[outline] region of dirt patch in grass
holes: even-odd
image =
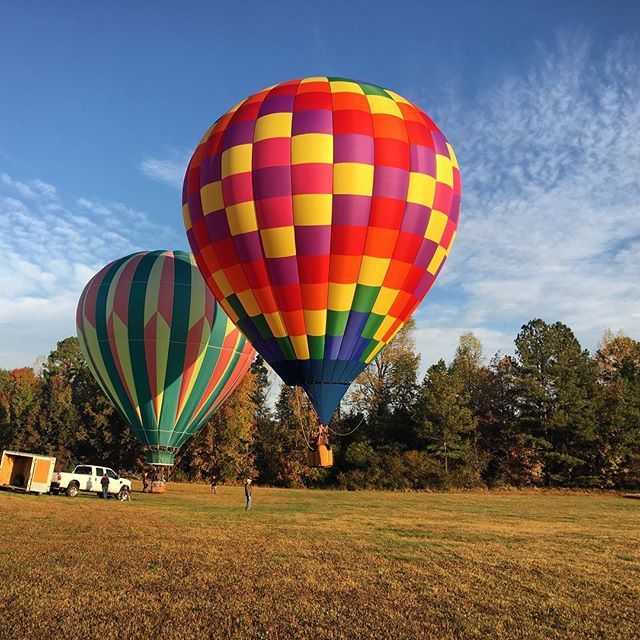
[[[124,638],[333,639],[481,639],[624,639],[640,637],[640,503],[613,496],[515,493],[407,494],[254,489],[254,508],[245,514],[242,488],[221,487],[215,496],[205,486],[172,484],[164,496],[134,494],[132,503],[99,500],[93,496],[71,498],[0,493],[0,639],[59,637],[71,640]]]

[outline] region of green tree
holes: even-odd
[[[443,466],[444,479],[447,484],[460,481],[464,484],[477,482],[479,478],[479,470],[473,446],[473,438],[477,425],[477,419],[469,407],[469,398],[464,389],[464,381],[448,369],[444,361],[440,360],[437,364],[430,367],[424,379],[416,409],[417,431],[418,439],[425,444],[427,449]]]
[[[264,419],[271,419],[271,408],[268,402],[268,397],[271,387],[270,375],[269,370],[262,356],[257,355],[251,366],[251,371],[254,377],[254,392],[251,400],[256,408],[256,416],[257,420]]]
[[[517,364],[512,357],[496,354],[491,360],[482,377],[479,385],[474,388],[474,404],[477,408],[479,440],[479,446],[487,455],[487,465],[482,476],[489,485],[529,486],[540,483],[542,479],[542,449],[536,439],[521,431],[518,415],[518,398],[516,390]]]
[[[523,432],[537,439],[540,446],[545,447],[544,462],[545,477],[548,483],[591,485],[598,483],[597,462],[597,425],[596,414],[598,389],[597,370],[587,351],[583,350],[569,327],[559,322],[548,324],[540,319],[536,319],[523,326],[515,341],[518,361],[518,374],[516,380],[520,426]]]

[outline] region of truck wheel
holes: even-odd
[[[68,486],[66,490],[66,496],[71,497],[75,497],[78,495],[79,489],[79,484],[76,482],[71,482]]]

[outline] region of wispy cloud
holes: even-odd
[[[120,203],[105,203],[82,198],[61,197],[55,187],[39,180],[22,181],[0,172],[0,316],[0,368],[29,365],[37,355],[46,353],[62,338],[75,333],[75,307],[82,288],[95,272],[110,260],[143,248],[149,249],[148,240],[150,232],[164,243],[170,238],[170,231],[153,223],[145,214]]]
[[[439,122],[458,153],[463,177],[463,213],[457,242],[437,286],[456,295],[456,301],[425,309],[418,322],[426,342],[449,326],[453,315],[459,327],[501,332],[511,340],[520,324],[536,316],[567,322],[590,349],[594,346],[604,328],[621,329],[637,337],[640,333],[640,58],[639,41],[620,40],[604,52],[595,49],[585,36],[560,37],[553,50],[540,46],[536,64],[525,77],[511,77],[488,89],[473,103],[458,101],[439,111]]]
[[[164,158],[148,157],[139,164],[139,169],[143,174],[157,182],[163,183],[180,190],[182,186],[185,171],[190,155],[186,152],[173,152],[169,158]]]
[[[14,179],[6,173],[0,173],[0,186],[4,187],[22,197],[30,200],[34,200],[39,198],[43,198],[51,200],[55,199],[57,194],[55,187],[38,179],[33,180],[29,182],[23,182]]]

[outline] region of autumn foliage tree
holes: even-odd
[[[616,335],[609,331],[604,336],[595,357],[595,361],[600,379],[601,399],[598,408],[597,424],[598,464],[600,475],[600,485],[608,487],[636,487],[640,485],[640,342],[620,334]]]
[[[2,448],[18,447],[34,449],[44,446],[38,420],[41,413],[41,395],[42,380],[35,375],[31,368],[22,368],[9,371],[0,369],[0,444]]]

